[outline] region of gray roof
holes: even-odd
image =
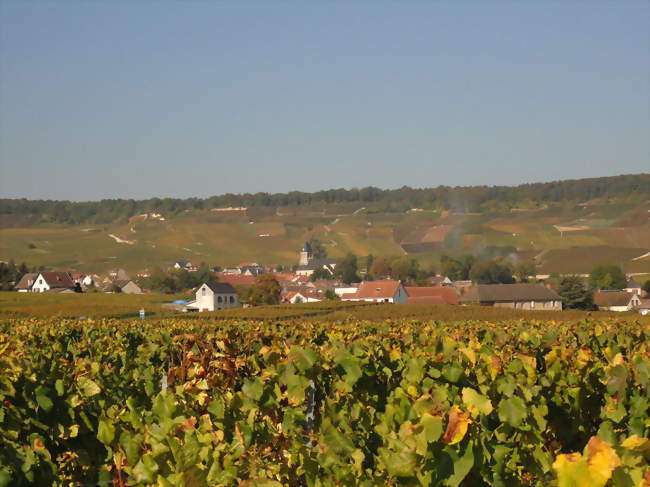
[[[27,273],[22,276],[22,277],[19,282],[15,285],[15,289],[31,289],[33,282],[36,278],[38,275],[38,273]],[[28,283],[31,279],[32,283],[28,285]]]
[[[523,301],[540,301],[561,300],[560,296],[554,291],[540,284],[518,283],[520,284],[500,284],[478,285],[472,286],[460,299],[461,302],[500,302]]]
[[[631,300],[634,298],[635,294],[624,291],[612,290],[599,290],[594,293],[593,300],[595,305],[604,307],[617,306],[628,306]]]
[[[309,264],[305,265],[301,265],[297,267],[297,270],[315,270],[319,268],[328,267],[333,269],[336,263],[336,259],[328,259],[316,259],[312,260]]]
[[[216,294],[236,294],[236,291],[232,285],[228,283],[216,282],[209,282],[205,284]]]

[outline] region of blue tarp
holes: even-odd
[[[173,301],[173,304],[186,304],[189,302],[186,300],[177,300]]]

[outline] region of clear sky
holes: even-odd
[[[229,192],[278,192],[375,185],[380,187],[503,184],[645,172],[650,172],[650,2],[642,1],[342,1],[175,1],[0,1],[0,196],[81,200],[123,197],[140,199],[154,196],[201,197]]]

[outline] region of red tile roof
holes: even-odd
[[[52,288],[74,288],[75,284],[72,279],[70,275],[66,272],[41,272],[40,274],[44,279],[47,284]]]
[[[366,281],[362,282],[354,296],[360,299],[373,299],[375,298],[380,299],[393,298],[402,282],[398,281],[390,280],[383,280],[381,281]]]
[[[218,282],[227,283],[233,286],[242,285],[253,285],[255,282],[255,276],[249,275],[245,275],[229,274],[217,273]]]
[[[412,303],[418,302],[422,303],[425,298],[428,299],[437,298],[432,301],[442,301],[442,304],[454,305],[458,304],[459,296],[458,292],[454,289],[450,287],[440,286],[428,286],[426,287],[405,287],[406,292],[409,297],[407,302]],[[431,304],[440,304],[432,302]]]

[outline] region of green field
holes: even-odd
[[[419,487],[646,487],[650,457],[648,410],[650,406],[650,324],[627,316],[584,315],[557,321],[531,311],[523,320],[509,317],[478,319],[474,309],[444,319],[431,307],[413,311],[421,317],[404,317],[407,307],[362,305],[357,311],[374,313],[372,318],[307,316],[324,307],[295,307],[306,314],[303,318],[257,319],[216,315],[127,319],[0,318],[0,487],[40,485],[79,487],[94,485],[177,487]],[[331,306],[337,313],[351,311],[341,303]]]

